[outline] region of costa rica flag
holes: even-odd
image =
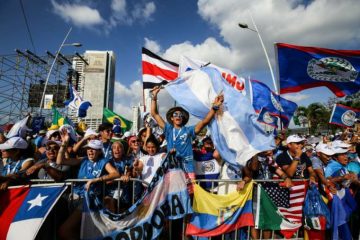
[[[36,236],[42,224],[45,220],[47,216],[62,194],[66,190],[66,186],[63,184],[56,186],[53,185],[48,187],[44,186],[38,186],[34,187],[24,186],[15,187],[7,190],[0,193],[0,240],[19,239],[25,240],[30,239],[35,239]]]
[[[342,97],[356,93],[360,90],[360,77],[359,73],[360,69],[360,50],[336,50],[323,48],[299,46],[282,43],[277,43],[275,47],[277,51],[278,68],[280,84],[280,94],[298,92],[306,89],[323,86],[327,87],[330,90],[338,97]]]

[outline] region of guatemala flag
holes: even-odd
[[[280,93],[285,93],[298,92],[310,88],[324,86],[331,90],[337,97],[354,94],[360,90],[360,78],[359,74],[360,68],[360,50],[335,50],[322,48],[298,46],[282,43],[276,43],[277,51],[280,82]]]
[[[35,186],[30,187],[21,186],[9,189],[0,193],[0,240],[21,239],[21,240],[34,239],[46,217],[67,187],[62,184],[61,186],[44,187],[44,186],[39,187]]]
[[[262,108],[259,114],[257,121],[273,127],[278,129],[277,120],[278,122],[277,117],[273,116],[272,115],[267,108]]]
[[[223,106],[217,113],[208,126],[215,146],[223,158],[229,163],[233,165],[245,165],[246,161],[256,154],[260,152],[274,148],[274,140],[272,135],[268,135],[262,130],[262,126],[256,121],[257,117],[248,99],[235,89],[223,78],[218,70],[210,67],[207,67],[196,70],[194,70],[183,73],[181,77],[175,81],[166,85],[167,91],[176,101],[179,105],[183,107],[193,115],[203,120],[210,110],[214,100],[219,94],[223,93],[224,97],[224,102]]]
[[[80,95],[80,93],[76,91],[76,89],[71,85],[73,84],[69,84],[70,99],[66,100],[64,103],[65,105],[70,107],[72,109],[77,110],[77,117],[83,118],[86,117],[87,109],[93,105],[88,101],[84,101]]]
[[[262,108],[266,107],[271,115],[276,116],[280,118],[284,128],[287,128],[292,117],[297,108],[297,104],[293,102],[281,97],[273,92],[271,90],[268,86],[261,82],[256,80],[251,80],[252,96],[253,94],[252,103],[254,108],[256,112],[260,112]]]
[[[344,127],[352,127],[357,120],[360,116],[360,109],[353,108],[343,105],[339,104],[335,104],[331,115],[329,123],[337,125]]]

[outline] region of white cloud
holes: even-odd
[[[159,54],[161,50],[161,46],[155,41],[145,37],[144,40],[145,40],[144,47],[157,54]]]
[[[294,102],[297,103],[306,99],[310,98],[311,96],[307,94],[297,93],[294,93],[290,94],[283,94],[280,96],[284,97],[284,98]]]
[[[156,6],[154,2],[130,4],[128,5],[126,0],[112,0],[110,6],[111,11],[107,18],[103,18],[99,10],[94,8],[90,7],[88,2],[84,1],[77,1],[73,4],[67,3],[59,3],[55,0],[51,0],[53,8],[53,12],[58,15],[66,21],[71,23],[78,27],[85,27],[92,28],[98,32],[100,28],[93,28],[97,25],[103,25],[105,33],[109,33],[111,30],[119,25],[131,25],[135,23],[139,23],[142,24],[153,20],[152,17],[156,10]]]
[[[114,103],[114,111],[119,114],[132,121],[132,107],[143,103],[142,88],[142,81],[138,80],[135,81],[128,87],[125,86],[118,81],[115,82],[115,86],[114,95],[115,96]],[[158,95],[159,107],[159,112],[165,119],[165,115],[168,109],[174,106],[174,101],[171,97],[166,90],[162,90]]]
[[[51,2],[53,6],[53,12],[58,15],[62,18],[67,22],[70,22],[79,27],[93,27],[93,26],[105,23],[104,19],[101,16],[98,10],[92,8],[88,6],[75,4],[70,4],[66,3],[62,4],[58,4],[56,1],[52,0]]]

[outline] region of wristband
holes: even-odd
[[[213,105],[212,108],[215,112],[216,111],[220,109],[220,107],[215,105]]]
[[[298,162],[302,159],[296,157],[292,159],[295,161],[299,161]]]

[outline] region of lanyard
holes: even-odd
[[[14,174],[17,168],[21,161],[22,160],[18,160],[15,165],[14,168],[11,169],[11,160],[9,159],[7,167],[7,175],[10,174]]]
[[[104,147],[103,149],[104,155],[107,159],[111,146],[111,145],[109,142],[107,149],[106,147],[106,151]]]
[[[97,162],[93,162],[90,160],[88,160],[87,169],[88,176],[93,175],[91,176],[96,177],[94,174],[94,168],[96,168]]]
[[[180,134],[182,130],[182,128],[180,129],[176,136],[175,135],[175,128],[173,128],[173,141],[174,143]]]

